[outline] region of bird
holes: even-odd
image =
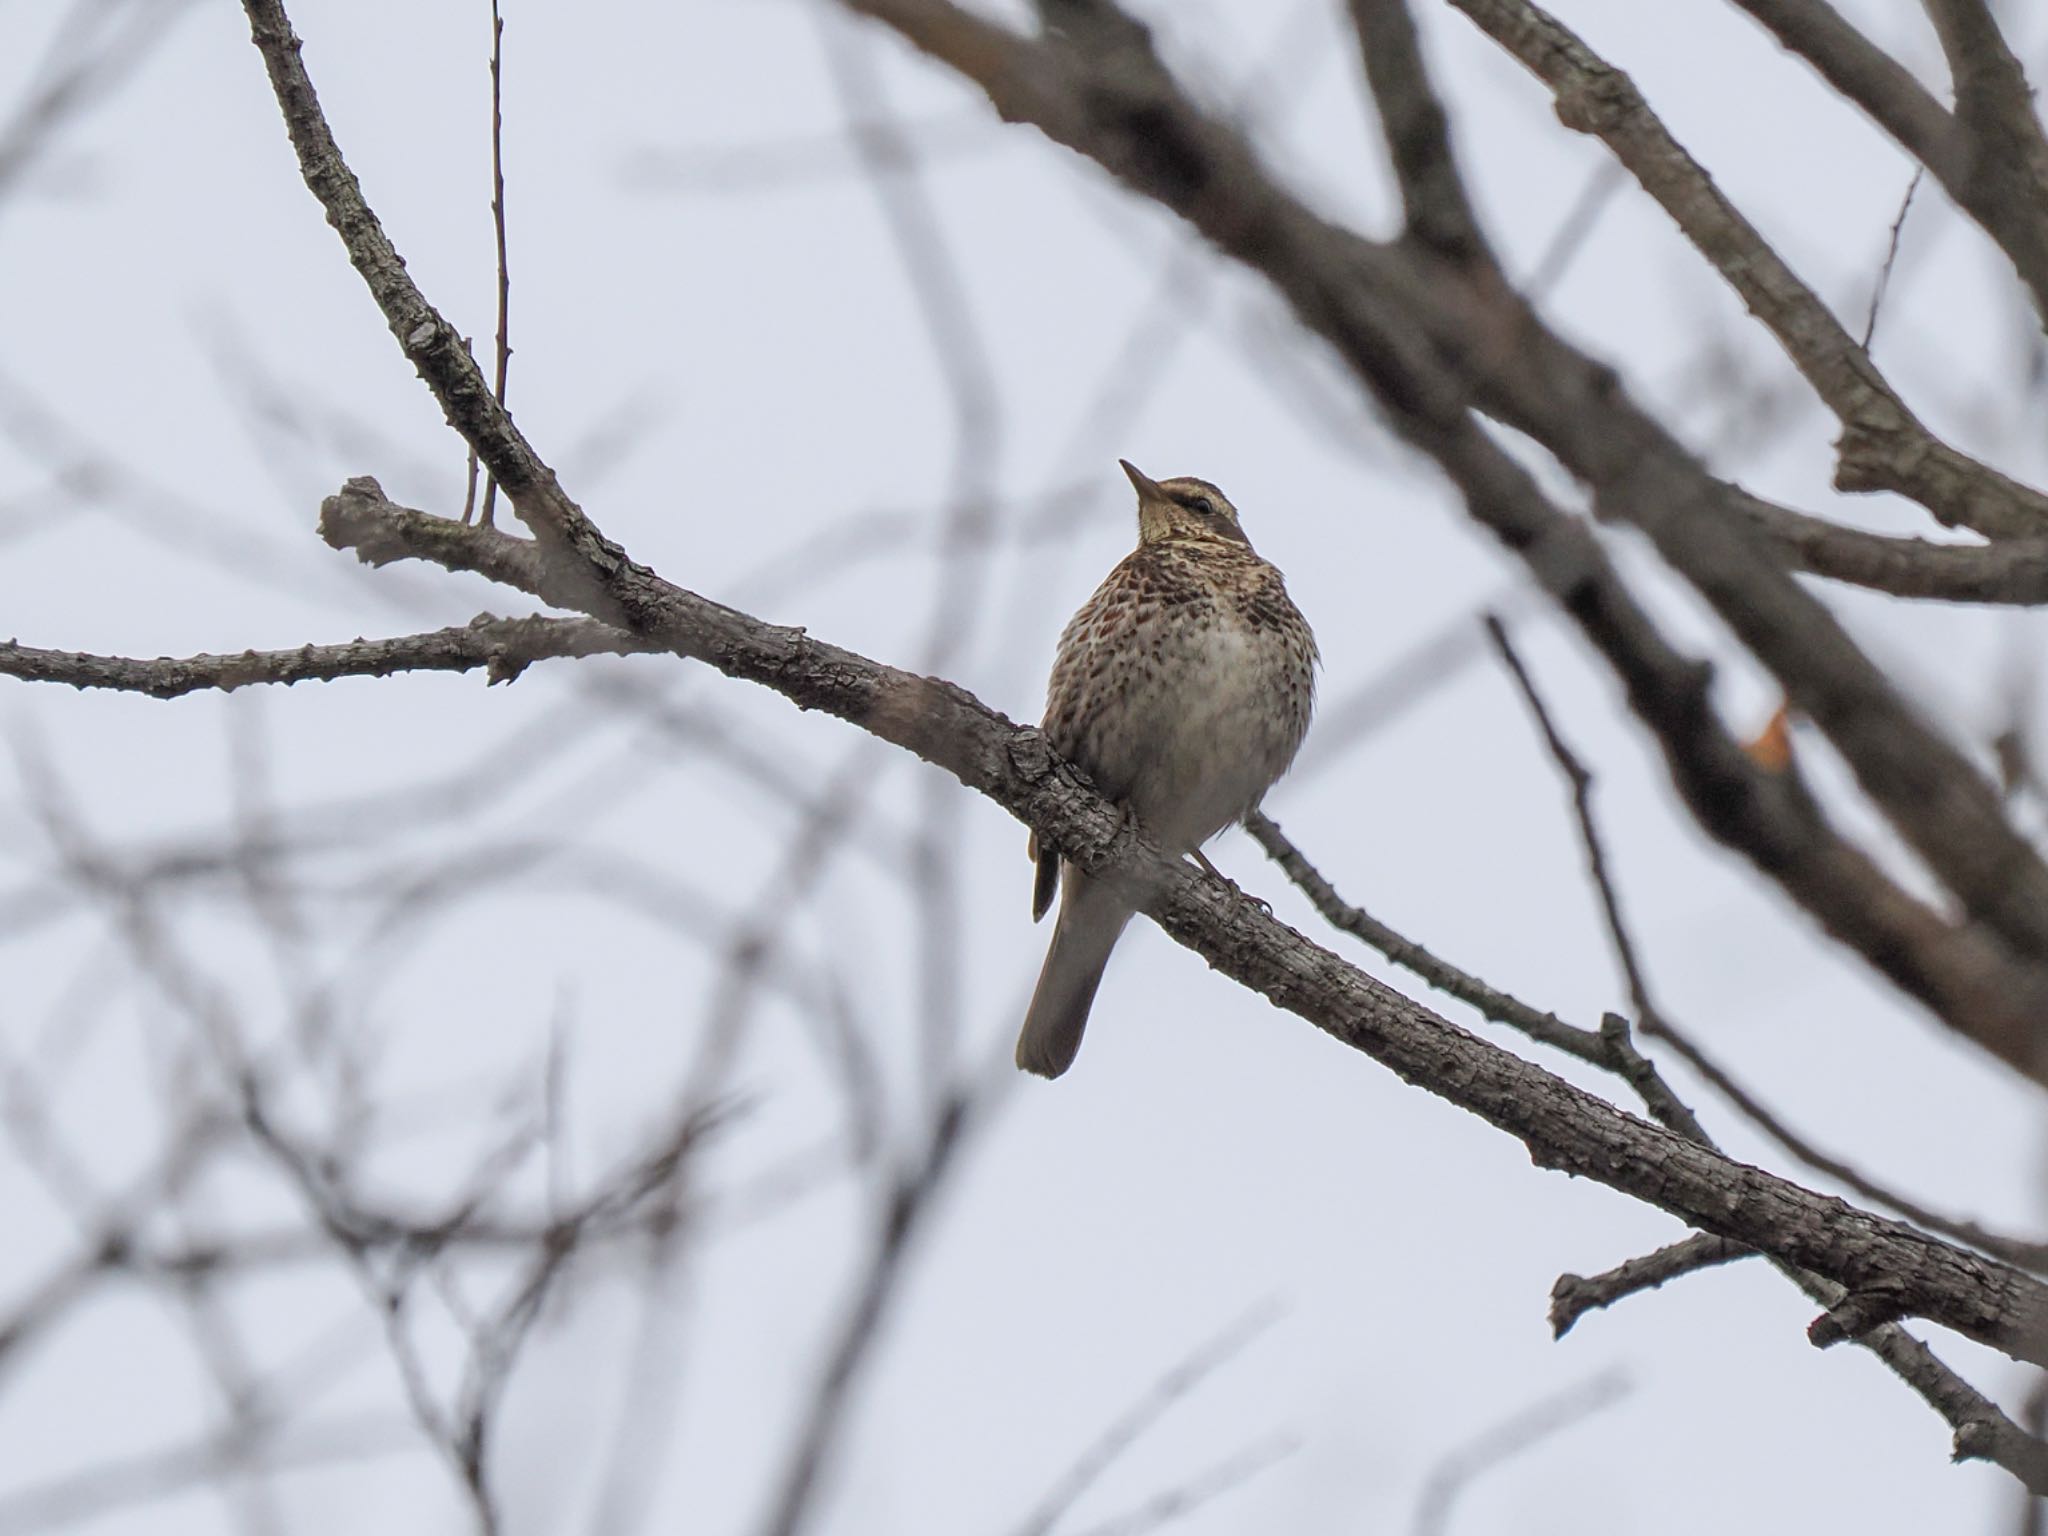
[[[1294,759],[1310,723],[1319,653],[1309,624],[1287,594],[1281,571],[1255,553],[1233,505],[1213,483],[1192,476],[1153,481],[1125,459],[1118,462],[1137,493],[1138,543],[1066,625],[1057,645],[1041,729],[1055,751],[1079,767],[1171,856],[1191,855],[1214,874],[1199,847],[1253,811]],[[1023,1071],[1054,1079],[1073,1065],[1108,958],[1134,911],[1124,898],[1034,837],[1029,848],[1036,865],[1032,919],[1041,920],[1059,892],[1059,915],[1017,1043],[1015,1061]]]

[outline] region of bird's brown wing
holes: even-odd
[[[1033,922],[1042,920],[1052,903],[1058,887],[1060,859],[1049,850],[1040,850],[1035,834],[1031,840],[1030,851],[1037,864],[1032,903]]]
[[[1143,594],[1142,563],[1126,557],[1072,618],[1061,635],[1048,685],[1047,701],[1042,728],[1054,749],[1089,772],[1103,792],[1116,799],[1122,792],[1122,784],[1108,782],[1089,745],[1091,718],[1099,708],[1103,664],[1121,648],[1138,617],[1138,598]],[[1054,852],[1041,848],[1034,834],[1028,847],[1037,867],[1033,895],[1033,920],[1041,920],[1052,904],[1059,887],[1061,861]]]

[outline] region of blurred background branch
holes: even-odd
[[[2048,36],[1978,0],[1928,0],[1924,18],[1814,0],[1743,0],[1656,22],[1512,0],[1168,8],[1041,0],[1033,24],[935,0],[887,0],[616,29],[490,4],[444,47],[436,16],[355,14],[247,0],[276,100],[205,8],[89,0],[1,18],[0,237],[50,318],[24,312],[0,384],[0,675],[69,687],[10,693],[11,789],[0,797],[0,1182],[16,1238],[0,1268],[0,1446],[0,1528],[281,1529],[408,1516],[484,1529],[1282,1529],[1343,1520],[1488,1529],[1493,1488],[1533,1489],[1627,1530],[1656,1499],[1654,1445],[1712,1443],[1729,1473],[1664,1528],[1717,1530],[1732,1500],[1877,1522],[2010,1528],[2010,1483],[2048,1492],[2036,1377],[2045,1332],[2030,1147],[2047,1070],[2048,911],[2030,654],[2048,581],[2040,435],[2048,148],[2027,77]],[[1352,935],[1441,994],[1432,1013],[1143,842],[1019,731],[1083,566],[1129,542],[1105,463],[1223,477],[1326,638],[1328,707],[1300,771],[1250,823],[1286,918]],[[1015,1093],[1000,1050],[1022,1001],[1025,863],[962,780],[1094,868],[1144,882],[1161,925],[1243,988],[1142,946],[1112,979],[1101,1055],[1055,1096]],[[1529,1175],[1486,1128],[1264,1016],[1259,992],[1627,1200]],[[1750,1265],[1605,1316],[1559,1365],[1522,1350],[1547,1283],[1556,1335],[1627,1296],[1762,1250],[1812,1301]],[[1912,1394],[1804,1364],[1798,1325],[1866,1344]],[[1628,1380],[1646,1403],[1596,1452],[1556,1435]],[[278,112],[357,272],[344,270],[276,150]],[[1482,660],[1481,613],[1540,725],[1532,751]],[[1600,907],[1583,902],[1552,770],[1568,777]],[[520,421],[505,409],[512,257],[522,266]],[[1456,1027],[1490,1022],[1555,1055],[1554,1075]],[[489,157],[493,220],[441,221]],[[1287,1319],[1209,1331],[1249,1295],[1279,1294]],[[1978,1472],[1945,1471],[1922,1399]],[[500,488],[534,538],[489,527]],[[364,279],[400,347],[365,332]],[[1599,912],[1625,974],[1598,973]],[[1781,70],[1754,22],[1819,77]],[[1645,1254],[1583,1279],[1584,1253]]]

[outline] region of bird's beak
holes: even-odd
[[[1119,464],[1142,498],[1163,499],[1163,493],[1157,483],[1145,475],[1127,460],[1120,459]]]

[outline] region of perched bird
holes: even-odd
[[[1139,542],[1070,621],[1060,638],[1042,727],[1054,748],[1086,771],[1104,794],[1122,803],[1169,854],[1199,853],[1200,845],[1253,810],[1295,757],[1310,721],[1317,650],[1311,629],[1286,592],[1280,571],[1254,553],[1232,505],[1213,484],[1193,477],[1154,482],[1126,461],[1119,461],[1138,494]],[[1055,1078],[1072,1064],[1111,951],[1133,912],[1121,897],[1037,844],[1033,920],[1043,917],[1058,886],[1063,894],[1051,942],[1017,1045],[1016,1062],[1023,1070]]]

